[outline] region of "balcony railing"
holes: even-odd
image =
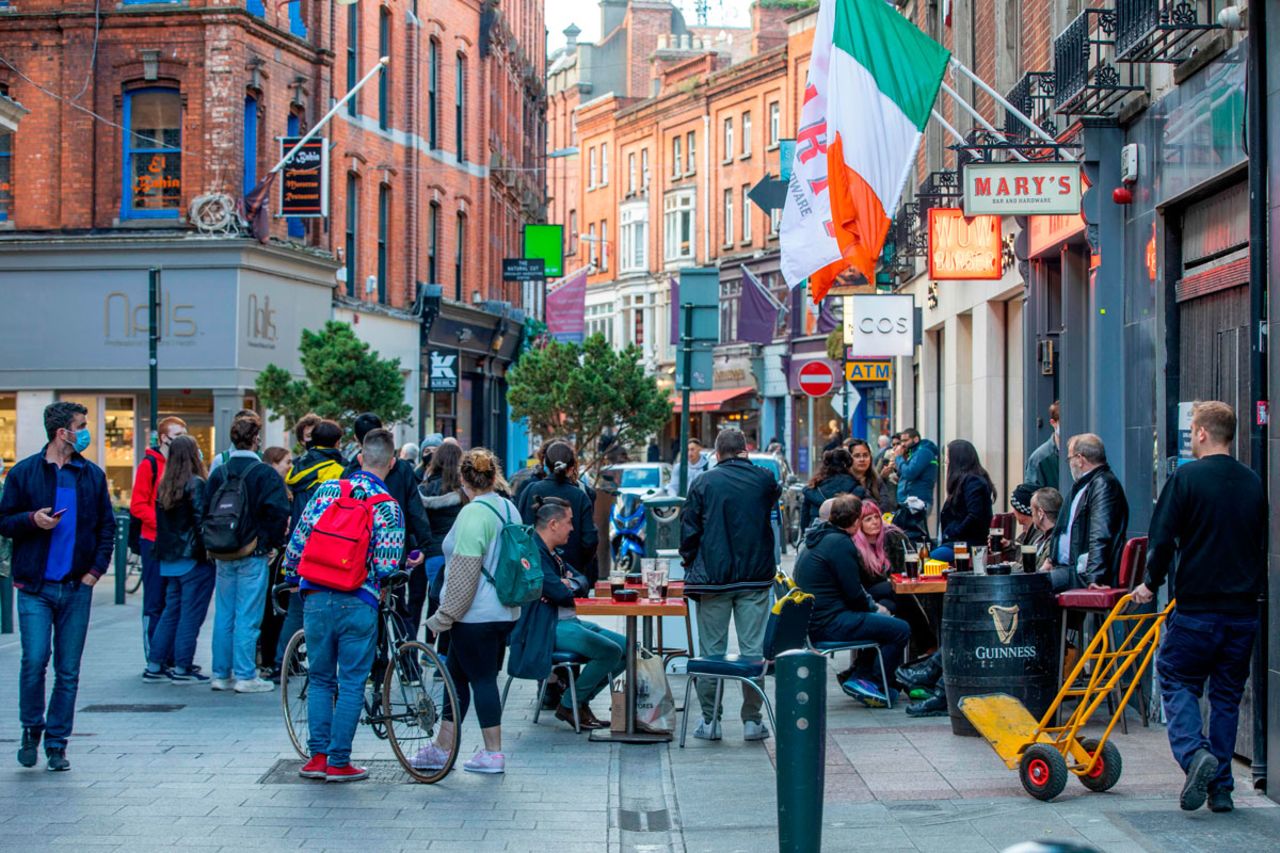
[[[1081,117],[1110,116],[1128,94],[1144,90],[1141,68],[1131,64],[1118,68],[1114,60],[1115,35],[1117,27],[1115,9],[1091,9],[1084,10],[1054,41],[1054,99],[1057,113]]]
[[[1215,0],[1116,0],[1117,27],[1115,37],[1115,51],[1117,60],[1124,62],[1180,62],[1188,58],[1198,36],[1205,31],[1218,28],[1214,20]]]
[[[1054,71],[1033,71],[1026,73],[1006,96],[1010,104],[1041,127],[1049,136],[1056,136],[1057,132],[1054,116]],[[1018,117],[1006,111],[1004,129],[1007,136],[1014,137],[1024,137],[1029,135],[1030,131]]]

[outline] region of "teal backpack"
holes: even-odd
[[[485,506],[498,517],[500,524],[498,535],[499,552],[494,574],[490,575],[487,569],[481,569],[484,576],[494,587],[500,602],[506,607],[518,607],[537,600],[542,596],[543,572],[533,526],[511,522],[493,506],[484,500],[475,501]]]

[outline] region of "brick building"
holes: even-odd
[[[428,5],[399,0],[338,5],[307,0],[189,0],[96,4],[90,0],[18,0],[0,12],[0,89],[31,110],[2,147],[7,193],[0,193],[0,281],[32,284],[49,275],[52,286],[28,290],[36,317],[57,305],[102,302],[104,313],[84,330],[110,369],[98,376],[73,359],[55,368],[17,351],[0,374],[0,407],[16,410],[15,453],[39,438],[31,416],[46,400],[63,395],[91,399],[136,437],[113,451],[131,459],[145,433],[145,363],[132,348],[146,338],[146,267],[162,262],[167,309],[194,314],[193,342],[167,337],[161,347],[161,411],[185,414],[209,447],[222,442],[230,415],[252,399],[253,376],[271,361],[298,372],[298,334],[332,317],[348,320],[381,354],[400,356],[414,418],[402,437],[441,429],[507,450],[502,375],[516,348],[523,311],[519,291],[501,282],[501,259],[519,251],[521,224],[544,218],[544,31],[541,0],[502,3],[449,0]],[[322,131],[328,147],[328,217],[272,219],[266,243],[250,240],[233,207],[280,158],[279,138],[306,130],[382,57],[391,61]],[[428,344],[460,352],[458,393],[420,397],[423,319],[413,309],[423,284],[441,284],[444,298]],[[132,311],[143,305],[137,323],[130,314],[122,343],[113,312]],[[278,184],[269,203],[273,215],[279,204]]]

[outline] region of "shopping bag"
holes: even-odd
[[[621,733],[626,732],[625,705],[625,682],[624,678],[617,678],[611,686],[611,705],[610,728],[612,732]]]
[[[646,649],[639,649],[637,653],[636,668],[636,725],[638,729],[653,732],[672,732],[675,725],[675,705],[662,658]]]

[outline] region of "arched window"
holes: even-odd
[[[122,160],[123,177],[121,218],[177,218],[181,206],[182,152],[182,110],[181,97],[177,89],[164,87],[149,87],[125,92],[123,101]]]

